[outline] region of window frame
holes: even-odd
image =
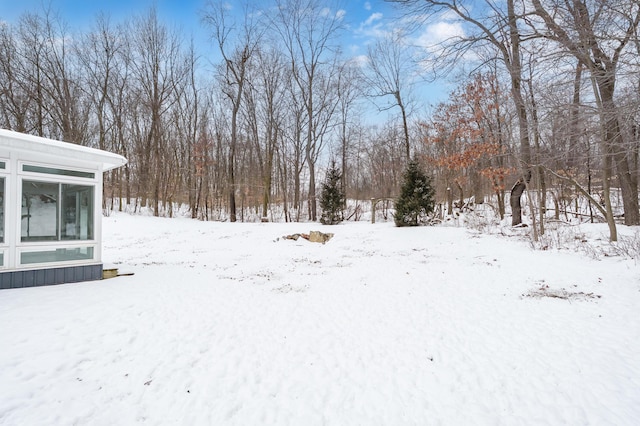
[[[97,244],[88,244],[82,244],[59,246],[48,245],[44,246],[22,247],[17,247],[17,264],[21,267],[52,267],[65,265],[76,265],[85,264],[89,261],[96,260]],[[40,252],[44,253],[48,252],[52,252],[60,250],[71,250],[73,249],[87,249],[91,250],[91,258],[84,258],[72,260],[57,260],[34,262],[29,262],[23,263],[22,259],[22,255],[26,253],[36,253]]]
[[[102,174],[97,170],[71,166],[30,161],[17,160],[17,171],[12,175],[16,177],[16,181],[13,185],[16,191],[17,202],[15,207],[17,215],[16,229],[14,237],[15,241],[15,257],[14,262],[16,268],[51,267],[85,264],[98,261],[100,256],[99,237],[100,228],[96,222],[98,220],[97,216],[100,211],[97,207],[97,201],[98,193],[101,189],[101,182]],[[58,185],[58,192],[62,192],[62,185],[78,185],[91,188],[92,194],[91,220],[92,234],[92,239],[64,239],[62,235],[63,218],[57,218],[56,240],[30,241],[22,241],[22,224],[21,220],[23,187],[25,181],[31,181]],[[60,249],[92,249],[92,258],[88,259],[49,261],[34,263],[22,263],[22,253],[54,251]],[[24,171],[24,165],[53,169],[66,170],[73,172],[92,174],[94,177],[72,176],[61,174],[52,174],[34,171]],[[63,201],[59,198],[56,202],[57,216],[63,215],[62,208]],[[7,262],[7,254],[5,251],[4,255],[5,265]],[[0,169],[0,173],[4,174],[7,170]],[[7,180],[5,176],[5,189],[6,191]],[[0,269],[5,269],[3,265]]]
[[[3,156],[0,159],[0,163],[4,163],[4,167],[0,167],[0,176],[3,180],[3,192],[2,203],[0,206],[0,221],[2,222],[3,234],[2,241],[0,241],[0,270],[7,269],[8,265],[10,243],[7,234],[9,230],[7,226],[7,220],[8,216],[7,211],[8,207],[7,203],[9,187],[8,186],[11,179],[11,158]]]
[[[27,176],[38,177],[34,180],[42,180],[66,183],[69,182],[77,183],[84,182],[90,182],[97,183],[99,180],[98,172],[94,169],[92,169],[55,164],[30,161],[18,161],[18,169],[17,174],[20,176]],[[25,171],[24,166],[45,169],[63,170],[71,172],[90,174],[94,177],[73,176],[61,174],[48,173],[40,171]]]

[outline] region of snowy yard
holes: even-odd
[[[395,228],[391,223],[352,223],[330,227],[314,224],[232,224],[118,215],[104,219],[104,260],[136,275],[95,282],[0,291],[0,425],[15,425],[425,425],[637,425],[640,418],[640,268],[636,261],[613,256],[597,260],[569,251],[534,251],[522,239],[482,235],[456,227]],[[336,233],[325,245],[299,240],[283,240],[281,236],[313,230]],[[589,231],[606,239],[606,226]]]

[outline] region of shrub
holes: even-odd
[[[341,172],[337,167],[333,160],[328,171],[324,182],[322,186],[320,205],[322,212],[320,221],[324,224],[331,225],[340,223],[343,219],[343,211],[346,205],[346,196],[340,185],[341,176]]]
[[[400,195],[395,204],[395,212],[394,219],[396,226],[417,226],[421,223],[423,218],[434,210],[435,203],[433,198],[434,192],[430,179],[420,168],[416,159],[410,161],[403,176],[403,182]]]

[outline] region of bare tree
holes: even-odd
[[[638,27],[640,23],[640,4],[634,1],[612,2],[587,2],[583,0],[574,0],[570,2],[551,0],[544,3],[540,0],[532,0],[533,11],[540,19],[543,26],[533,23],[532,27],[545,37],[556,42],[585,65],[591,76],[602,126],[602,138],[605,149],[605,164],[604,173],[608,174],[608,165],[611,160],[615,165],[623,199],[625,225],[636,225],[640,223],[640,213],[638,201],[638,186],[637,177],[633,176],[619,119],[619,113],[615,99],[615,90],[620,61],[626,49],[637,34]],[[609,223],[612,241],[616,238],[614,224],[611,217]],[[610,176],[604,176],[606,185]]]
[[[349,178],[350,168],[348,164],[348,155],[351,136],[350,133],[353,119],[356,115],[354,106],[363,93],[363,76],[359,66],[351,61],[347,61],[341,67],[338,75],[337,90],[339,98],[338,110],[339,118],[339,132],[340,146],[341,168],[341,187],[343,192],[347,193],[347,183]]]
[[[385,123],[373,134],[365,149],[367,165],[367,174],[368,190],[372,197],[393,197],[398,195],[397,190],[400,186],[402,173],[406,165],[406,161],[404,149],[404,138],[401,130],[391,122]]]
[[[46,90],[45,59],[49,53],[46,38],[45,26],[41,17],[36,14],[24,14],[19,20],[17,31],[17,35],[19,46],[19,61],[21,65],[18,71],[29,102],[29,114],[32,118],[26,128],[27,132],[32,132],[39,136],[46,136],[47,128],[51,121],[47,108],[49,101]]]
[[[501,2],[486,0],[476,7],[467,7],[467,3],[457,0],[388,0],[398,4],[410,12],[422,22],[438,18],[445,14],[451,14],[461,20],[472,33],[446,39],[438,47],[438,54],[442,60],[457,64],[466,57],[465,54],[473,49],[487,47],[495,54],[494,58],[501,61],[509,75],[511,97],[517,114],[521,169],[520,177],[511,189],[510,201],[512,212],[512,226],[521,225],[521,198],[531,177],[530,164],[531,164],[530,131],[526,100],[522,87],[523,75],[521,52],[522,35],[518,24],[521,19],[522,12],[516,9],[516,0],[508,0]]]
[[[123,210],[123,204],[128,205],[132,199],[132,189],[131,184],[133,171],[135,167],[134,159],[129,154],[134,152],[134,142],[131,131],[133,117],[131,105],[134,101],[134,95],[131,89],[132,71],[130,48],[130,44],[124,34],[125,27],[119,25],[116,31],[119,39],[123,41],[118,57],[118,65],[113,68],[114,74],[111,78],[110,95],[106,98],[111,112],[113,123],[113,138],[114,150],[129,159],[124,168],[124,179],[118,181],[119,211]],[[114,173],[122,173],[116,169]]]
[[[411,157],[411,147],[409,135],[408,117],[412,102],[411,97],[413,81],[416,76],[415,62],[411,56],[411,51],[400,32],[393,32],[378,40],[374,44],[369,46],[367,58],[367,66],[366,83],[369,90],[368,96],[374,98],[392,99],[386,106],[376,102],[380,111],[386,111],[393,108],[398,107],[400,111],[404,138],[404,145],[407,162]]]
[[[27,133],[30,129],[29,113],[35,100],[32,96],[27,77],[24,56],[24,45],[18,41],[14,30],[7,22],[0,22],[0,29],[0,75],[0,108],[1,127]]]
[[[304,130],[307,125],[307,119],[306,108],[301,96],[299,96],[296,84],[291,76],[286,82],[287,93],[289,100],[285,106],[289,112],[287,121],[285,120],[282,136],[279,146],[279,151],[281,159],[281,175],[284,180],[283,187],[287,188],[289,179],[293,179],[293,196],[292,205],[295,215],[295,220],[299,222],[302,202],[302,190],[301,175],[303,171],[305,160],[304,154],[305,150],[305,141]]]
[[[44,74],[46,82],[45,88],[48,92],[49,103],[48,108],[52,121],[52,133],[63,140],[80,144],[87,144],[87,129],[89,105],[80,83],[82,79],[73,52],[70,35],[66,24],[61,19],[54,17],[50,10],[46,10],[43,20],[48,53],[44,58]]]
[[[337,104],[334,80],[338,65],[337,60],[338,48],[334,43],[337,36],[343,28],[343,11],[318,0],[277,0],[273,26],[279,34],[289,57],[293,79],[305,108],[306,118],[305,158],[309,171],[309,181],[308,202],[310,218],[313,222],[317,219],[316,180],[316,163]]]
[[[263,220],[267,218],[271,196],[274,173],[274,159],[283,127],[286,90],[286,76],[287,64],[281,53],[272,48],[257,49],[255,63],[251,70],[253,76],[252,83],[247,91],[247,103],[251,112],[247,118],[247,124],[250,128],[251,140],[254,145],[261,177],[262,197],[262,211],[261,216]]]
[[[101,15],[96,20],[94,29],[85,35],[80,37],[80,41],[75,47],[76,53],[83,68],[85,91],[91,102],[94,116],[97,121],[97,128],[98,138],[97,145],[99,149],[113,149],[113,146],[107,147],[107,140],[110,129],[109,99],[112,88],[112,80],[116,76],[119,59],[123,53],[123,45],[122,36],[112,29],[108,17]]]
[[[157,12],[153,7],[146,16],[135,21],[131,29],[132,76],[134,83],[135,95],[138,101],[135,121],[138,144],[135,155],[138,160],[140,186],[138,195],[143,197],[142,202],[144,206],[147,198],[152,199],[154,215],[159,215],[163,180],[168,178],[167,167],[171,159],[167,147],[169,140],[168,127],[171,108],[176,101],[176,87],[180,81],[186,77],[188,72],[178,36],[158,21]]]
[[[206,171],[209,167],[209,147],[210,141],[202,124],[206,121],[206,108],[202,99],[196,75],[198,68],[198,57],[192,40],[187,56],[187,76],[178,87],[176,107],[174,112],[179,141],[185,141],[179,145],[179,158],[180,166],[178,170],[180,186],[185,188],[188,195],[186,200],[190,206],[192,218],[200,218],[199,213],[203,188],[206,181]]]
[[[117,28],[112,26],[109,19],[106,15],[98,15],[94,27],[87,34],[79,36],[79,42],[74,46],[76,55],[82,68],[83,84],[83,90],[91,106],[88,119],[92,127],[88,130],[99,149],[106,149],[126,155],[127,147],[122,145],[126,139],[123,134],[124,130],[122,124],[122,112],[115,106],[119,104],[119,94],[118,79],[124,74],[123,65],[123,59],[126,55],[124,35]],[[119,210],[124,202],[123,191],[122,172],[119,168],[111,171],[105,178],[103,196],[103,207],[106,207],[107,196],[112,199],[117,185],[119,197]],[[125,176],[129,176],[129,163],[125,167]]]
[[[230,11],[226,2],[210,1],[203,18],[211,29],[213,38],[216,42],[223,61],[219,68],[219,75],[222,82],[222,89],[231,104],[231,134],[230,139],[228,169],[229,213],[231,222],[236,222],[236,180],[235,173],[236,153],[238,142],[238,120],[247,78],[248,63],[255,51],[260,39],[258,22],[253,19],[257,14],[250,13],[245,7],[244,23],[238,31],[230,18]]]

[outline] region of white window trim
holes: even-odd
[[[20,221],[16,230],[16,247],[18,250],[22,247],[32,247],[51,246],[55,245],[61,248],[79,245],[95,243],[99,242],[98,233],[102,231],[96,228],[96,214],[94,211],[94,235],[93,239],[81,240],[67,240],[45,241],[31,241],[25,242],[20,239],[22,239]],[[59,179],[32,179],[31,173],[27,175],[20,175],[18,182],[17,194],[20,200],[23,192],[23,184],[24,180],[31,180],[39,182],[65,184],[73,183],[89,187],[93,187],[94,199],[94,210],[96,202],[96,195],[99,185],[90,179],[82,180],[75,179],[70,181],[68,180],[62,181]],[[17,216],[19,219],[22,215],[22,205],[20,201],[15,208],[17,208]],[[42,174],[35,173],[39,178]],[[18,258],[16,260],[18,265],[20,263]],[[5,241],[7,240],[5,231]],[[0,247],[5,246],[2,243]]]
[[[70,244],[62,246],[58,245],[44,245],[25,247],[18,247],[16,253],[17,253],[16,264],[17,268],[24,269],[29,269],[45,267],[50,268],[80,265],[85,265],[91,262],[98,263],[97,254],[98,251],[97,244],[87,244],[85,241],[85,244]],[[27,263],[23,264],[21,261],[22,254],[26,253],[46,251],[52,251],[58,249],[71,249],[74,248],[93,248],[93,254],[92,258],[66,261],[58,261],[34,263]]]
[[[0,168],[0,174],[5,175],[5,174],[8,175],[11,173],[11,168],[12,162],[10,158],[8,157],[0,157],[0,162],[4,162],[5,163],[5,167],[4,169]]]
[[[33,177],[40,181],[46,182],[77,183],[79,184],[83,182],[87,184],[91,184],[96,185],[102,176],[102,172],[98,170],[94,169],[71,167],[65,165],[27,161],[18,161],[18,166],[17,175],[24,177]],[[93,178],[61,175],[27,171],[23,170],[23,165],[47,168],[66,170],[84,173],[91,173],[95,176]]]
[[[4,173],[8,171],[6,170],[0,169],[0,178],[4,179],[3,186],[4,194],[2,202],[3,205],[0,205],[0,210],[1,208],[3,212],[2,219],[4,221],[3,225],[4,233],[4,241],[0,242],[0,249],[4,248],[9,247],[9,244],[7,236],[7,223],[8,225],[7,216],[7,209],[8,187],[8,183],[10,179],[9,173]],[[0,157],[0,161],[5,161],[5,165],[9,163],[1,158]],[[6,264],[6,255],[3,263]],[[2,268],[1,264],[0,268]]]

